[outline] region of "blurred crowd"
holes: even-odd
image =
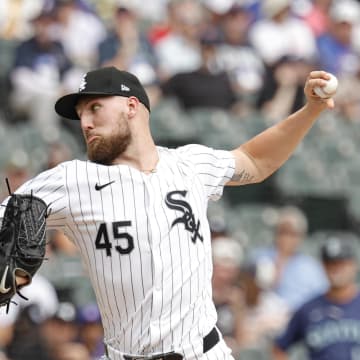
[[[322,69],[337,75],[340,85],[336,98],[335,114],[339,122],[346,123],[353,135],[360,122],[360,2],[353,0],[155,0],[144,2],[137,0],[0,0],[0,137],[9,150],[0,155],[1,175],[9,179],[11,188],[15,189],[39,170],[45,170],[71,158],[85,156],[79,129],[76,123],[58,117],[53,110],[55,100],[64,93],[76,91],[85,72],[96,67],[113,66],[130,71],[138,76],[149,94],[153,117],[168,101],[171,111],[163,113],[163,129],[174,131],[171,144],[182,143],[176,138],[191,121],[186,141],[203,139],[196,131],[195,119],[190,116],[198,111],[221,111],[240,121],[254,114],[265,118],[265,127],[275,123],[304,105],[303,87],[308,73],[314,69]],[[295,205],[283,204],[273,211],[263,213],[271,228],[254,247],[248,245],[256,241],[242,231],[240,220],[235,231],[230,231],[224,218],[211,217],[214,262],[213,295],[219,316],[218,326],[237,359],[271,359],[272,354],[279,356],[279,346],[285,351],[290,342],[279,337],[286,329],[293,316],[308,301],[332,288],[334,282],[329,274],[329,269],[319,257],[320,242],[310,251],[304,251],[304,244],[308,242],[310,217]],[[40,359],[53,360],[98,359],[103,352],[101,320],[93,292],[73,244],[60,232],[50,232],[47,259],[31,285],[22,291],[29,301],[17,297],[6,315],[4,308],[0,309],[0,360]],[[225,120],[218,116],[199,128],[223,129]],[[7,196],[7,188],[1,186],[1,199]],[[241,142],[244,135],[235,133],[236,141]],[[213,134],[219,145],[222,134]],[[341,151],[350,152],[348,143]],[[349,276],[351,284],[357,280]]]
[[[0,7],[0,31],[2,59],[2,89],[8,95],[1,101],[4,121],[26,120],[38,128],[49,141],[54,139],[61,122],[55,115],[52,108],[55,99],[64,92],[76,90],[84,72],[99,66],[115,66],[136,73],[149,92],[153,108],[165,97],[175,97],[184,109],[199,107],[212,107],[241,112],[257,109],[276,121],[303,104],[303,85],[309,71],[316,68],[328,71],[336,75],[342,85],[337,98],[338,109],[355,122],[358,114],[359,60],[360,45],[359,4],[356,0],[328,0],[219,0],[157,0],[146,6],[139,1],[115,0],[2,0]]]

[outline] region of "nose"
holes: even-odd
[[[83,114],[80,116],[81,128],[84,130],[89,130],[94,128],[94,125],[92,117],[90,114]]]

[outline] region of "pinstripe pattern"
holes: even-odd
[[[216,313],[212,301],[211,282],[212,270],[210,232],[206,216],[208,200],[218,200],[222,193],[223,185],[233,176],[235,164],[233,156],[228,151],[216,151],[200,145],[190,145],[175,149],[158,148],[159,162],[155,173],[148,175],[126,165],[103,166],[86,161],[75,160],[63,163],[55,168],[42,173],[22,186],[17,192],[32,192],[47,202],[52,210],[47,223],[49,228],[61,228],[77,245],[92,282],[102,317],[106,341],[112,353],[111,359],[122,358],[116,353],[145,354],[175,350],[184,354],[186,359],[198,359],[202,356],[203,338],[216,324]],[[224,344],[220,344],[206,354],[207,360],[229,358],[229,352]],[[194,222],[188,223],[185,219],[186,210]],[[95,190],[95,184],[104,185],[100,190]]]

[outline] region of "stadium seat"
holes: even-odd
[[[275,206],[263,203],[259,203],[255,204],[248,204],[232,207],[228,213],[227,217],[230,231],[237,238],[248,248],[264,245],[271,243],[273,239],[273,227],[277,219],[277,207]]]
[[[174,146],[181,145],[192,142],[198,142],[199,135],[195,125],[184,111],[174,99],[167,99],[162,101],[152,110],[150,126],[155,140],[156,140],[159,145],[168,146]]]

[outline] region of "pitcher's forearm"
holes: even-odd
[[[242,151],[246,152],[256,163],[257,167],[261,173],[260,179],[264,179],[268,177],[288,160],[315,122],[320,112],[313,110],[306,104],[302,109],[291,115],[286,119],[261,133],[240,147]]]
[[[319,86],[328,75],[324,72],[311,72],[304,89],[308,102],[299,110],[278,123],[262,132],[237,148],[233,152],[235,159],[235,174],[229,185],[238,185],[259,182],[265,179],[285,163],[311,128],[318,117],[325,109],[334,107],[334,103],[333,99],[322,99],[315,95],[313,91],[314,87]]]

